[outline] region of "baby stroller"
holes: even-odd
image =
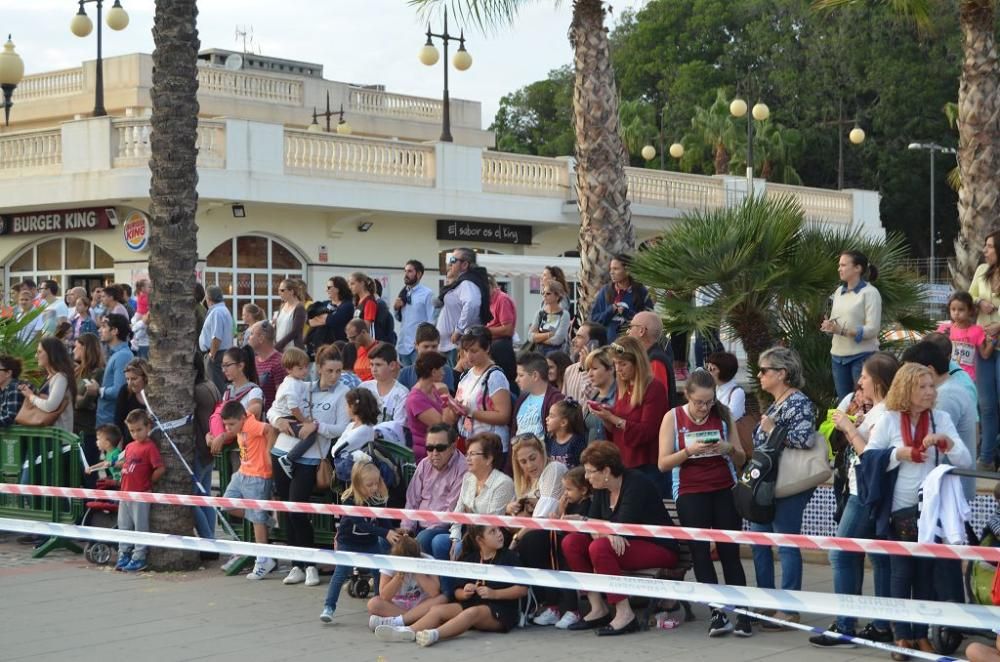
[[[118,502],[109,500],[95,499],[84,502],[85,510],[80,523],[84,526],[113,529],[117,528],[117,522]],[[84,551],[85,558],[92,563],[99,565],[106,565],[111,562],[116,548],[113,544],[102,541],[87,541]],[[106,490],[117,490],[119,486],[118,482],[112,479],[99,479],[95,488]]]
[[[376,429],[375,438],[359,450],[372,459],[377,466],[388,489],[387,507],[405,507],[407,487],[415,472],[415,457],[412,450],[386,439]],[[343,450],[334,456],[335,479],[332,488],[339,500],[342,493],[347,489],[355,460],[355,451]],[[355,598],[366,598],[373,592],[374,586],[372,571],[366,568],[355,568],[347,584],[348,594]]]

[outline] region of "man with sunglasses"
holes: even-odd
[[[437,328],[441,335],[440,351],[449,359],[449,364],[454,366],[457,356],[457,347],[460,336],[471,326],[487,324],[492,318],[489,306],[490,290],[487,273],[484,268],[477,266],[475,252],[467,248],[455,248],[447,260],[447,284],[442,289],[439,300],[441,309],[437,322]]]
[[[406,508],[435,511],[453,511],[458,499],[463,478],[467,469],[465,458],[455,446],[457,435],[454,427],[445,423],[430,426],[426,438],[426,457],[420,461],[407,490]],[[403,520],[402,527],[412,533],[418,531],[416,539],[425,554],[431,554],[431,542],[435,535],[448,532],[449,525],[435,525],[425,529],[419,521]]]
[[[435,313],[434,296],[432,291],[420,282],[424,276],[425,268],[419,260],[411,259],[404,266],[404,285],[393,305],[396,319],[401,323],[396,349],[401,367],[405,367],[413,364],[417,355],[415,344],[416,329],[422,323],[433,322]]]

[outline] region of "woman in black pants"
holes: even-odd
[[[350,421],[345,398],[349,388],[339,382],[343,366],[339,351],[333,346],[328,346],[317,355],[319,381],[310,384],[309,411],[305,413],[314,420],[300,426],[299,437],[304,439],[314,432],[318,432],[316,443],[293,464],[293,475],[289,479],[277,459],[288,452],[298,440],[291,432],[289,422],[277,415],[268,421],[281,432],[271,452],[273,482],[279,501],[310,502],[315,485],[318,467],[321,459],[328,456],[332,440],[340,436]],[[288,545],[311,548],[314,544],[313,529],[309,515],[302,513],[286,513],[284,522]],[[318,568],[296,561],[292,569],[282,583],[287,585],[304,583],[308,586],[319,585]]]
[[[687,404],[673,409],[664,418],[660,428],[658,465],[661,471],[672,471],[673,493],[681,526],[732,530],[740,530],[741,523],[731,492],[736,480],[735,466],[742,466],[745,459],[729,409],[717,401],[714,379],[708,371],[699,368],[690,374],[685,389]],[[746,586],[746,579],[737,544],[719,543],[717,548],[727,585]],[[699,583],[719,584],[708,542],[689,542],[696,578]],[[719,636],[734,631],[734,627],[723,611],[713,609],[708,636]],[[735,635],[747,637],[753,635],[749,618],[740,615],[735,627]]]

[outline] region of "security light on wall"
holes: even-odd
[[[358,224],[357,228],[359,232],[367,232],[373,227],[374,223],[369,221],[365,221]]]
[[[234,218],[246,218],[246,211],[244,205],[239,203],[234,203],[232,206],[232,213]]]

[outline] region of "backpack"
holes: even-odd
[[[374,330],[374,339],[380,342],[384,342],[395,347],[397,340],[397,336],[394,329],[395,324],[394,317],[386,302],[381,299],[376,299],[377,310],[375,319],[373,324]]]
[[[228,388],[224,390],[222,397],[211,414],[209,421],[209,431],[214,438],[226,432],[221,414],[221,411],[224,405],[230,400],[240,400],[254,388],[257,388],[257,384],[249,383],[245,388],[238,392],[231,395]]]
[[[305,344],[306,350],[312,360],[314,359],[316,351],[322,346],[332,344],[336,339],[333,327],[325,325],[314,327],[309,327],[305,337]],[[313,302],[307,310],[307,320],[323,314],[332,314],[333,311],[327,301]]]
[[[733,490],[735,505],[741,517],[754,523],[767,524],[773,522],[775,514],[775,491],[780,457],[785,444],[787,432],[784,426],[778,425],[772,431],[763,445],[754,449],[751,459],[745,466]]]

